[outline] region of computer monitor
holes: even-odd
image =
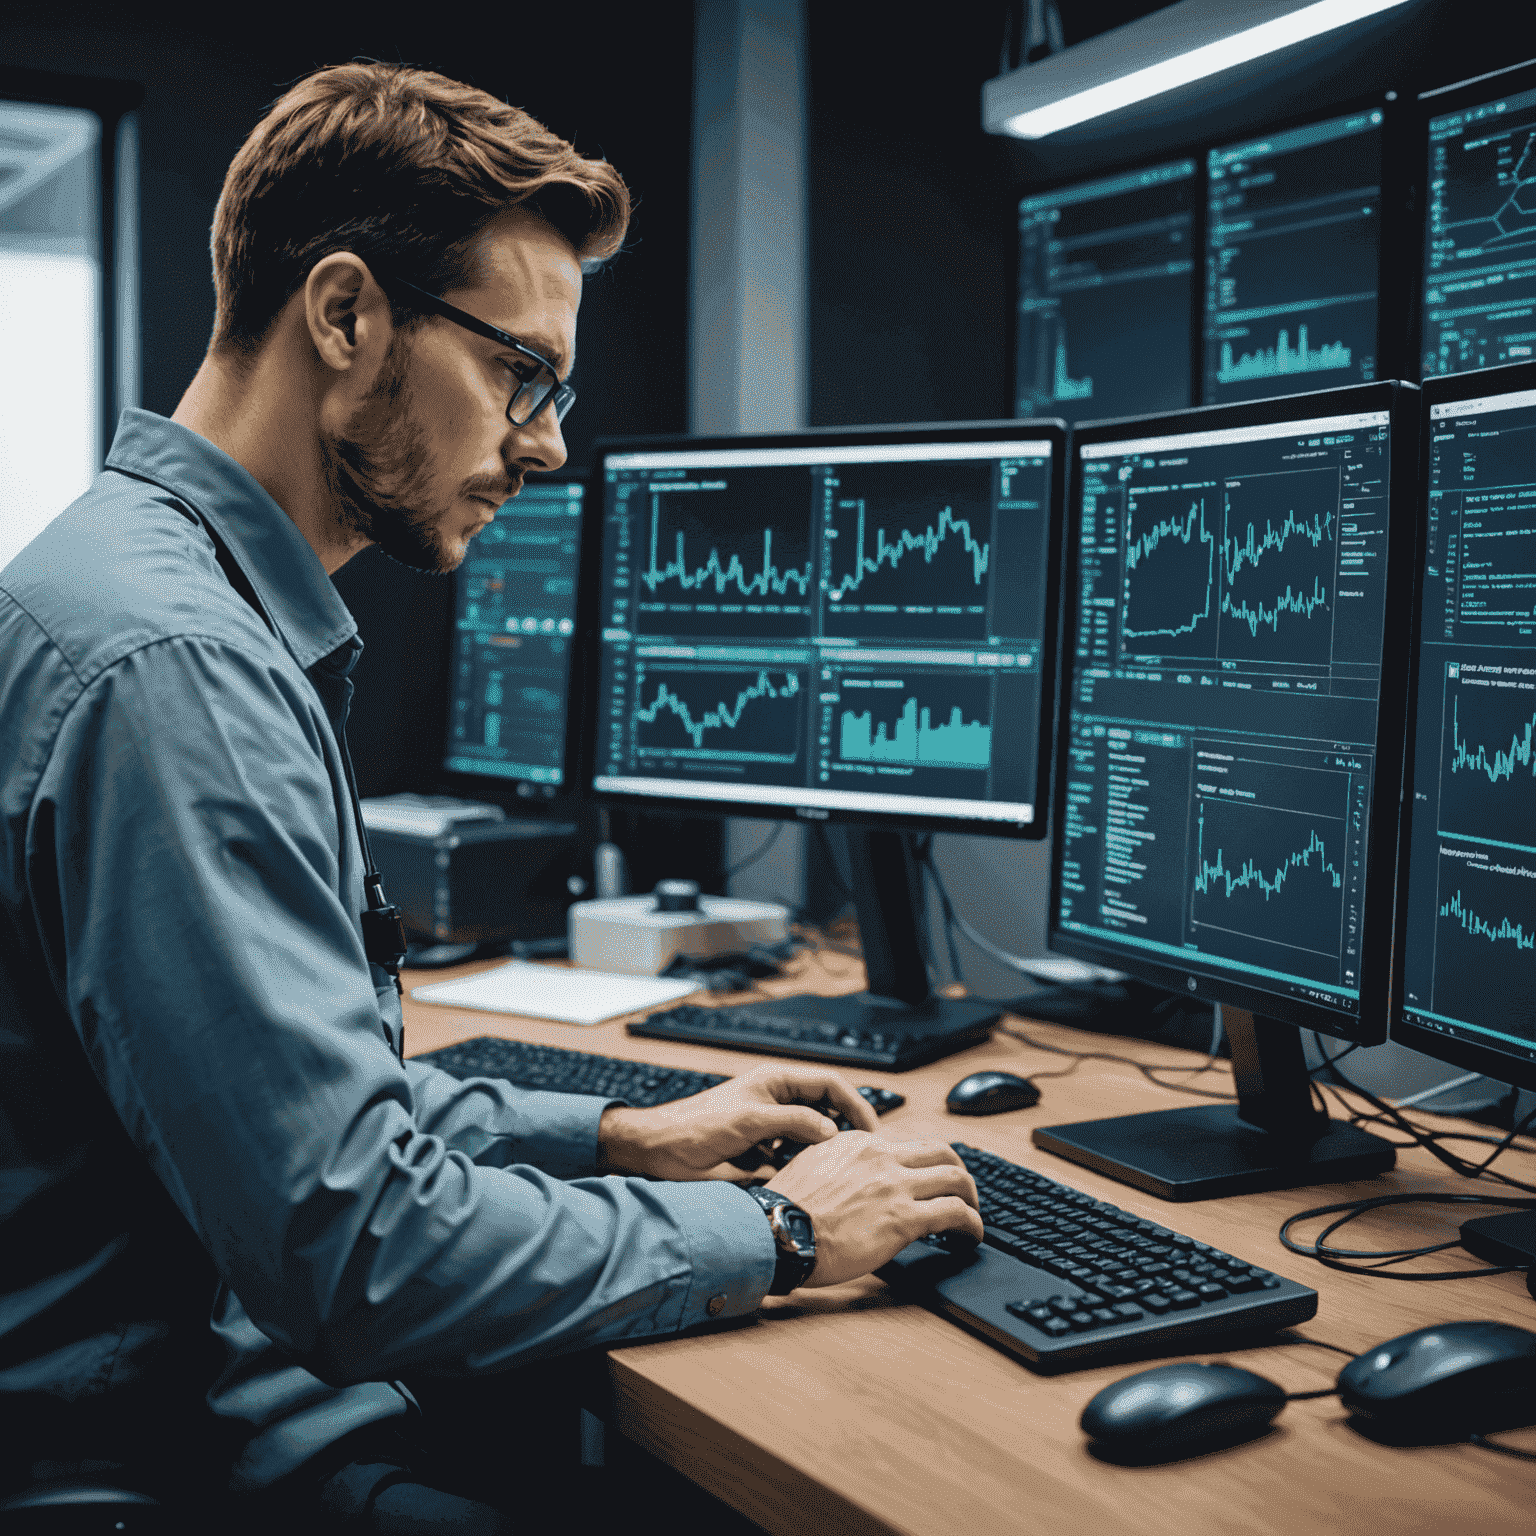
[[[1425,1054],[1523,1088],[1536,1089],[1536,608],[1536,364],[1426,381],[1425,513],[1420,544],[1403,840],[1399,872],[1393,1039]],[[1536,1263],[1536,1212],[1495,1218],[1524,1256],[1499,1262]]]
[[[1536,189],[1536,65],[1535,61],[1423,94],[1419,100],[1428,123],[1421,340],[1422,376],[1427,379],[1536,357]]]
[[[1383,106],[1374,106],[1208,150],[1207,159],[1203,400],[1210,405],[1378,379],[1378,307],[1383,198]]]
[[[1072,421],[1184,407],[1192,403],[1192,325],[1196,263],[1194,217],[1198,186],[1196,160],[1185,159],[1031,193],[1019,201],[1019,281],[1016,341],[1016,409],[1018,416],[1053,415]]]
[[[1039,1145],[1170,1199],[1187,1199],[1364,1176],[1392,1166],[1391,1146],[1315,1112],[1298,1030],[1313,1029],[1364,1044],[1385,1038],[1397,808],[1406,688],[1405,630],[1410,598],[1417,401],[1414,386],[1382,383],[1083,427],[1074,432],[1050,920],[1051,948],[1222,1006],[1240,1102],[1036,1130]]]
[[[580,477],[527,479],[519,495],[500,506],[492,523],[476,536],[455,576],[455,603],[450,662],[450,691],[441,768],[462,787],[509,790],[526,799],[547,800],[570,791],[575,748],[568,698],[576,631],[576,582],[581,543],[585,483]]]
[[[604,499],[584,556],[582,623],[596,635],[587,701],[592,759],[584,782],[602,802],[849,824],[855,891],[871,996],[817,1001],[838,1022],[861,1014],[896,1021],[892,1008],[996,1018],[996,1007],[933,998],[925,966],[911,834],[916,828],[1039,839],[1050,767],[1065,427],[1058,421],[824,430],[768,437],[651,439],[599,444],[593,483]]]

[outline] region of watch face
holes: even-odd
[[[812,1250],[814,1246],[813,1228],[809,1218],[804,1211],[796,1207],[780,1207],[780,1218],[801,1250]]]

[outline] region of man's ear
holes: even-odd
[[[392,317],[387,298],[363,261],[351,252],[336,252],[325,257],[311,269],[304,287],[304,311],[310,338],[323,364],[339,373],[377,365],[386,355],[393,331]]]

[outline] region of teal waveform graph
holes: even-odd
[[[932,724],[933,709],[920,706],[916,697],[908,697],[892,729],[884,720],[876,726],[873,711],[843,710],[840,723],[839,755],[846,762],[886,763],[986,770],[990,763],[991,725],[981,720],[966,721],[960,704],[951,706],[947,723]]]
[[[633,711],[637,751],[643,759],[663,756],[736,761],[791,763],[797,761],[802,695],[801,677],[795,672],[746,671],[669,671],[663,678],[653,669],[637,674],[637,698],[651,697]]]
[[[1331,660],[1333,633],[1332,596],[1337,582],[1340,474],[1336,465],[1235,478],[1226,483],[1224,494],[1220,655],[1236,659],[1325,665]]]
[[[1122,635],[1128,649],[1214,658],[1216,651],[1216,625],[1212,623],[1216,568],[1217,536],[1207,527],[1205,499],[1200,497],[1184,512],[1154,516],[1143,528],[1141,506],[1133,499],[1126,513],[1126,548]]]
[[[1338,820],[1260,805],[1205,801],[1200,806],[1193,863],[1190,908],[1193,926],[1246,936],[1283,960],[1283,969],[1292,970],[1303,955],[1326,957],[1335,963],[1342,944],[1343,864],[1344,827]]]
[[[1298,329],[1298,341],[1295,350],[1290,345],[1288,330],[1280,330],[1275,347],[1243,354],[1235,359],[1231,343],[1222,343],[1217,380],[1223,384],[1244,381],[1284,377],[1307,373],[1347,370],[1352,364],[1352,349],[1342,342],[1326,343],[1315,349],[1309,346],[1308,327],[1302,324]]]
[[[877,529],[874,554],[866,554],[866,504],[862,498],[856,502],[857,513],[852,565],[854,569],[829,589],[829,602],[841,604],[849,594],[862,588],[867,578],[879,575],[885,565],[895,573],[905,557],[921,551],[925,565],[931,566],[935,558],[952,538],[958,541],[970,567],[970,578],[973,586],[981,586],[989,567],[990,545],[974,538],[970,520],[956,516],[951,506],[944,507],[935,522],[918,532],[903,527],[893,540],[888,540],[884,527]]]
[[[682,592],[694,592],[711,585],[716,595],[724,595],[730,587],[743,598],[785,597],[792,588],[801,599],[808,593],[812,579],[811,562],[785,564],[782,568],[774,561],[774,528],[765,526],[761,531],[761,564],[750,575],[738,552],[724,559],[717,547],[711,548],[702,563],[695,563],[687,554],[685,530],[674,531],[672,558],[661,565],[661,496],[653,497],[650,525],[648,564],[640,579],[651,594],[673,581]]]
[[[1473,680],[1447,675],[1440,789],[1439,827],[1443,832],[1536,851],[1536,750],[1536,704],[1530,694],[1511,686],[1492,686],[1509,680],[1501,676]]]
[[[994,520],[1024,515],[1000,511],[1004,480],[1017,477],[993,459],[914,460],[839,464],[821,480],[823,614],[836,635],[859,639],[976,641],[987,636],[996,557]]]
[[[1536,860],[1487,849],[1488,861],[1458,857],[1453,877],[1443,888],[1455,891],[1448,900],[1436,901],[1437,920],[1434,931],[1432,1006],[1439,1012],[1536,1044],[1536,878]],[[1451,875],[1447,860],[1442,860],[1442,875]]]
[[[1454,919],[1469,936],[1479,937],[1494,943],[1510,941],[1518,951],[1536,949],[1536,931],[1527,932],[1523,924],[1511,922],[1507,916],[1494,923],[1483,918],[1463,903],[1459,889],[1452,898],[1440,908],[1440,917]]]

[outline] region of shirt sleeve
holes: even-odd
[[[28,845],[33,897],[60,952],[51,958],[93,1069],[126,1128],[259,1328],[324,1380],[339,1384],[425,1372],[491,1372],[566,1350],[673,1332],[707,1319],[750,1313],[771,1285],[775,1254],[768,1225],[750,1197],[725,1182],[665,1183],[618,1176],[559,1178],[592,1170],[602,1100],[527,1093],[481,1080],[449,1087],[433,1069],[398,1062],[386,1040],[355,915],[338,899],[339,819],[347,810],[326,767],[324,719],[298,673],[224,642],[183,637],[143,646],[90,682],[68,715],[34,800]]]

